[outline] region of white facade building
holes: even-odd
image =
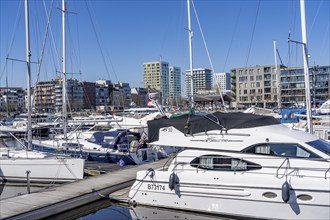
[[[176,104],[177,102],[181,97],[181,68],[172,66],[170,66],[169,69],[169,100],[170,104]]]
[[[212,72],[210,69],[202,68],[196,68],[198,69],[193,69],[193,92],[192,94],[191,87],[191,77],[190,70],[186,70],[185,75],[186,73],[186,97],[190,97],[193,94],[195,94],[202,90],[211,90],[212,88]]]
[[[230,95],[230,73],[222,72],[224,73],[215,73],[214,76],[214,88],[216,91],[220,91],[223,95],[225,94]]]

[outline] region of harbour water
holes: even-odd
[[[226,218],[217,216],[203,215],[198,213],[186,212],[176,210],[172,210],[157,208],[141,206],[136,206],[134,207],[116,203],[112,203],[109,199],[105,199],[100,201],[87,205],[66,213],[62,213],[56,216],[53,216],[49,219],[57,219],[55,220],[64,219],[89,220],[132,220],[143,219],[164,220],[171,219],[200,220],[198,219],[213,220],[217,219],[224,220],[234,220],[231,218]]]
[[[208,220],[216,220],[214,219],[223,220],[234,220],[232,219],[223,217],[206,215],[202,215],[198,213],[186,212],[175,210],[164,209],[158,208],[141,206],[131,207],[127,207],[119,206],[115,204],[110,205],[110,206],[91,214],[77,218],[77,220],[105,220],[109,219],[128,220],[147,219],[158,220],[183,219],[188,220],[201,220],[199,219]]]

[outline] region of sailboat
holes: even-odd
[[[24,158],[24,153],[16,154],[11,154],[9,150],[7,154],[1,154],[0,171],[0,181],[6,182],[21,182],[42,183],[56,183],[76,181],[76,180],[83,179],[84,167],[84,159],[71,158],[60,156],[52,156],[45,154],[36,154],[26,153]],[[28,101],[27,105],[28,113],[28,126],[27,131],[28,135],[27,146],[28,151],[32,149],[31,109],[31,89],[30,66],[30,47],[29,24],[29,13],[28,0],[25,0],[26,47],[27,79],[27,93]],[[65,4],[63,0],[63,9]]]
[[[65,44],[65,27],[63,24],[63,81],[62,85],[63,123],[63,134],[47,140],[37,140],[33,141],[32,148],[41,151],[56,153],[56,152],[60,152],[69,156],[78,156],[90,160],[114,163],[121,162],[121,164],[132,164],[132,165],[145,163],[157,160],[159,155],[162,156],[167,156],[167,153],[158,147],[152,148],[147,148],[145,142],[141,140],[142,138],[143,130],[146,125],[146,121],[158,117],[159,113],[155,113],[140,119],[136,119],[122,116],[113,118],[113,120],[108,119],[103,121],[115,128],[110,131],[108,128],[107,132],[103,131],[90,132],[82,134],[76,131],[69,133],[67,131],[67,114],[66,83]],[[91,122],[95,123],[95,120],[73,120],[72,123],[82,123]],[[66,6],[63,0],[63,21],[65,21],[65,16]],[[132,129],[136,129],[140,132],[131,132]],[[91,138],[84,138],[84,134],[89,137]]]
[[[210,214],[225,217],[245,219],[328,219],[330,215],[330,144],[306,132],[290,129],[286,127],[273,117],[243,113],[214,113],[203,115],[184,115],[179,117],[148,122],[149,141],[155,145],[181,147],[185,149],[176,155],[169,164],[157,170],[151,169],[138,171],[135,183],[131,187],[129,194],[130,203],[136,206],[154,206],[171,209],[188,211],[196,213]],[[188,0],[188,15],[190,1]]]

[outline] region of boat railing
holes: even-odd
[[[328,170],[327,168],[327,171],[325,173],[325,179],[327,179],[327,173],[330,172],[330,166]]]
[[[230,158],[236,161],[235,163],[227,161],[216,163],[207,160],[203,161],[193,161],[193,159],[197,157],[189,156],[179,156],[184,159],[179,160],[176,156],[172,161],[172,165],[168,166],[172,171],[177,172],[184,170],[188,171],[189,170],[198,172],[213,171],[229,171],[234,172],[235,175],[238,172],[248,172],[256,174],[260,174],[273,175],[280,179],[284,177],[291,176],[300,176],[316,178],[324,178],[324,174],[326,179],[329,178],[330,168],[324,167],[310,167],[302,165],[300,166],[290,164],[290,160],[293,158],[267,157],[262,158],[253,156]],[[263,164],[259,164],[258,162],[248,163],[244,160],[254,159],[269,161],[270,160],[280,161],[278,160],[283,160],[279,166],[275,164],[273,166],[271,163]],[[222,159],[220,158],[228,159],[228,156],[217,156],[209,155],[213,158]],[[313,159],[313,161],[324,161],[324,159]],[[166,166],[164,164],[163,169],[164,170]]]
[[[285,167],[286,171],[289,166],[290,168],[290,163],[289,158],[285,158],[285,159],[282,163],[278,168],[276,172],[276,177],[280,178],[284,178],[283,177],[285,174],[282,175],[282,177],[279,177],[279,171],[285,163],[286,162],[287,162],[286,165],[286,169]]]

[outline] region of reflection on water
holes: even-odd
[[[197,213],[187,212],[175,210],[157,208],[151,207],[139,206],[133,207],[125,206],[114,203],[112,203],[108,200],[102,200],[80,208],[73,211],[49,218],[53,220],[65,219],[88,220],[106,220],[110,219],[121,220],[135,220],[142,219],[163,220],[168,219],[201,220],[199,219],[208,220],[234,220],[231,218],[227,218],[216,216],[204,215]]]
[[[227,218],[223,218],[212,216],[199,214],[190,212],[186,212],[182,211],[165,209],[146,207],[141,206],[137,206],[135,207],[131,207],[130,210],[131,217],[133,220],[142,219],[165,220],[163,219],[175,219],[196,220],[201,220],[199,219],[207,220],[211,220],[220,219],[224,220],[226,219],[230,220]]]
[[[69,211],[47,218],[50,220],[62,220],[66,219],[89,220],[106,220],[110,219],[119,220],[134,220],[143,219],[162,220],[173,219],[196,220],[202,219],[205,220],[234,220],[231,218],[227,218],[216,216],[204,215],[197,213],[186,212],[182,211],[140,206],[133,207],[125,206],[110,202],[110,199],[103,199],[84,206],[79,207]],[[0,189],[1,199],[3,199],[14,196],[20,194],[26,194],[27,192],[26,186],[12,185],[6,185],[2,183],[0,185]],[[41,191],[46,190],[53,190],[48,188],[37,186],[31,187],[31,192]]]
[[[94,213],[89,214],[85,216],[79,218],[77,219],[86,220],[107,220],[111,219],[118,220],[131,220],[132,218],[130,214],[129,210],[127,207],[123,207],[112,205],[111,205],[107,207]]]

